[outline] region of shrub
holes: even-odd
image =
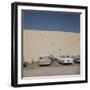
[[[30,63],[27,62],[23,62],[23,67],[28,67],[26,66]]]

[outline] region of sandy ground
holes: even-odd
[[[80,64],[64,65],[58,64],[56,65],[58,66],[52,66],[54,65],[49,66],[45,66],[41,67],[38,66],[37,68],[33,68],[33,69],[30,67],[29,66],[23,69],[23,77],[28,77],[41,76],[47,76],[60,75],[79,75],[80,73]]]

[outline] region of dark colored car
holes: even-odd
[[[76,55],[78,56],[74,56],[74,62],[80,64],[80,55]]]

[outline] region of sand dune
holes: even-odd
[[[37,59],[41,56],[46,55],[52,55],[50,54],[57,56],[65,54],[80,54],[80,33],[67,32],[57,31],[48,31],[32,30],[23,30],[23,55],[25,61],[32,62],[32,60],[37,61],[39,60]]]

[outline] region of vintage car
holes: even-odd
[[[75,57],[74,55],[74,62],[80,64],[80,55],[76,55]]]
[[[44,66],[51,65],[52,61],[49,57],[50,56],[44,56],[39,58],[39,62],[38,62],[40,66]]]
[[[62,56],[57,58],[58,62],[61,64],[73,64],[74,62],[73,61],[73,57],[69,55],[64,55]]]

